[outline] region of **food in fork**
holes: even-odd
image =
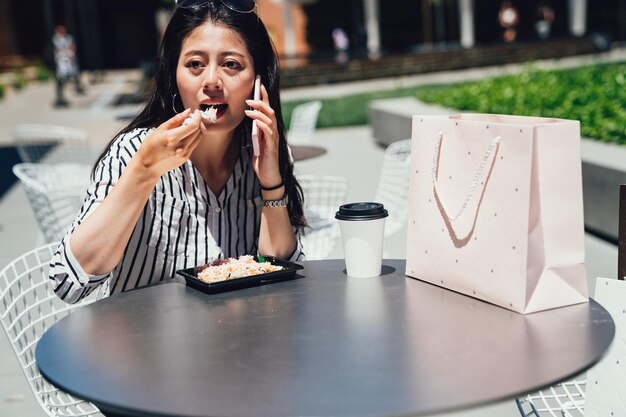
[[[202,281],[208,283],[213,283],[238,278],[278,271],[283,269],[283,266],[274,265],[260,257],[260,262],[256,261],[252,255],[243,255],[236,259],[232,258],[222,259],[218,259],[209,264],[200,271],[197,276]]]
[[[200,113],[202,118],[209,121],[211,123],[216,123],[217,121],[217,107],[211,106],[210,107]]]

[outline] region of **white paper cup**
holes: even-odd
[[[375,277],[381,274],[385,219],[389,215],[382,204],[371,202],[360,202],[342,205],[335,216],[339,224],[343,245],[347,276],[361,278]]]

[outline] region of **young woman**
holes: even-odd
[[[204,264],[214,259],[258,254],[296,261],[304,257],[298,233],[306,225],[302,208],[302,192],[293,174],[293,165],[286,142],[279,98],[279,70],[276,54],[265,27],[254,11],[253,0],[179,0],[164,36],[157,61],[156,88],[143,111],[111,142],[96,163],[85,203],[54,256],[50,272],[56,294],[70,304],[79,300],[110,279],[110,292],[116,293],[173,277],[176,270]],[[254,156],[251,143],[252,121],[259,127],[260,156]],[[261,78],[260,99],[251,101],[256,74]]]

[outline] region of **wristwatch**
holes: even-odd
[[[261,206],[264,207],[287,207],[288,201],[288,195],[284,194],[282,198],[278,200],[269,200],[261,199]]]

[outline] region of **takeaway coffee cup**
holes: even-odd
[[[357,202],[340,206],[335,216],[339,224],[343,245],[346,268],[348,276],[362,278],[379,276],[381,272],[385,220],[388,214],[382,203],[370,202]]]

